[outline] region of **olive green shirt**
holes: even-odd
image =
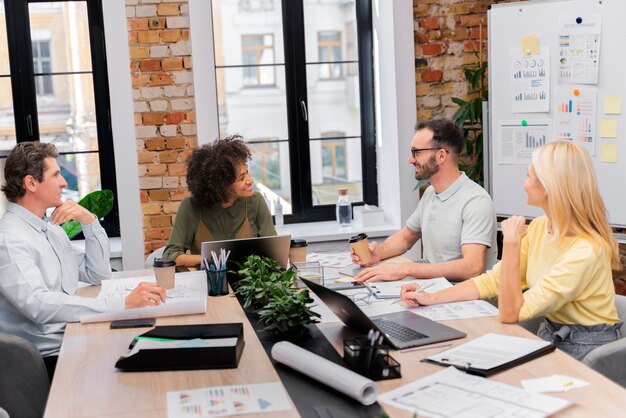
[[[221,240],[234,239],[241,228],[246,217],[246,198],[247,200],[247,217],[253,232],[254,236],[277,236],[269,209],[261,193],[255,192],[251,197],[237,199],[233,205],[225,209],[218,203],[201,209],[193,198],[185,198],[179,207],[171,235],[164,251],[163,258],[174,259],[191,249],[201,215],[203,222],[215,240]]]

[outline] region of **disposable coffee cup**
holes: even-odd
[[[291,242],[289,254],[289,259],[291,264],[298,262],[304,262],[306,261],[308,245],[307,241],[303,239],[292,239]]]
[[[175,284],[175,268],[176,264],[175,260],[160,258],[155,258],[153,265],[154,270],[156,279],[159,285],[165,289],[170,289],[174,288]]]
[[[369,264],[371,261],[371,255],[369,247],[368,239],[367,234],[363,233],[353,236],[349,240],[350,246],[354,251],[356,255],[360,258],[362,264]]]

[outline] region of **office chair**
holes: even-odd
[[[163,255],[165,249],[165,245],[153,251],[147,258],[145,262],[145,267],[146,269],[150,269],[153,267],[153,263],[155,258],[161,258]]]
[[[624,360],[626,357],[626,337],[626,325],[621,328],[621,338],[617,340],[597,348],[587,354],[583,360],[583,363],[617,383],[626,388],[626,363]],[[626,296],[616,295],[615,300],[619,318],[622,322],[626,322]]]
[[[30,342],[20,337],[0,332],[0,382],[0,418],[4,410],[10,417],[39,418],[43,416],[50,386],[46,368],[39,350]]]

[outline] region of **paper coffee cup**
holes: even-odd
[[[368,265],[371,261],[371,253],[369,247],[368,238],[365,233],[361,233],[354,236],[349,239],[350,246],[354,251],[356,255],[360,258],[361,264]]]
[[[153,264],[156,280],[160,286],[166,289],[170,289],[174,288],[175,284],[175,267],[176,263],[175,260],[156,258]]]
[[[306,261],[308,245],[307,241],[303,239],[292,239],[291,242],[289,254],[289,259],[291,264],[298,262],[304,262]]]

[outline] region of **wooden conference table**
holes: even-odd
[[[158,318],[157,325],[239,322],[244,324],[245,346],[238,369],[161,372],[123,373],[113,367],[119,357],[128,353],[128,344],[136,336],[146,329],[132,329],[110,330],[108,322],[82,325],[76,322],[67,325],[45,413],[47,418],[96,417],[167,417],[166,392],[215,386],[272,382],[280,380],[235,296],[211,297],[205,314]],[[550,354],[489,378],[519,387],[521,379],[543,377],[558,373],[582,379],[589,382],[588,386],[568,392],[549,395],[571,400],[574,405],[559,413],[558,417],[620,416],[626,409],[626,390],[558,350]],[[421,359],[443,349],[435,348],[411,353],[391,352],[392,356],[401,363],[403,378],[378,382],[382,393],[441,370],[440,366],[422,363]],[[449,325],[467,333],[467,338],[454,341],[454,345],[460,344],[489,332],[531,337],[529,332],[518,326],[498,323],[496,316],[466,320],[444,321]],[[341,354],[341,340],[348,336],[349,330],[339,324],[320,324],[319,328]],[[261,417],[299,417],[294,406],[291,410],[257,415]],[[411,413],[383,405],[390,417],[412,417]],[[80,295],[95,297],[99,290],[98,286],[79,290]],[[116,278],[146,275],[146,271],[116,273]]]

